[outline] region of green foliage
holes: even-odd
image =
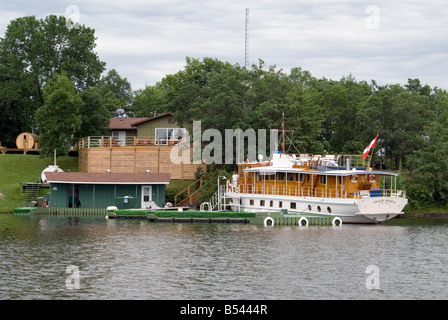
[[[109,111],[111,116],[115,116],[115,111],[120,108],[127,111],[129,107],[132,102],[133,96],[131,85],[126,78],[122,78],[116,70],[112,68],[106,75],[102,77],[99,84],[99,88],[102,96],[104,100],[105,108]]]
[[[65,17],[51,15],[43,19],[37,19],[33,16],[22,17],[11,21],[7,27],[4,37],[0,38],[0,112],[2,116],[0,120],[0,140],[5,145],[15,148],[15,139],[20,132],[29,131],[36,127],[35,120],[35,111],[44,104],[43,89],[48,83],[55,80],[57,75],[64,73],[75,85],[76,89],[80,91],[98,84],[101,74],[104,70],[106,64],[98,59],[97,54],[93,51],[96,45],[95,40],[94,30],[84,26],[77,28],[67,28]]]
[[[44,105],[37,110],[36,115],[36,121],[39,128],[41,155],[50,156],[55,149],[58,155],[66,155],[71,146],[76,142],[72,139],[80,129],[81,125],[81,119],[80,108],[82,100],[77,93],[74,84],[68,77],[63,74],[57,78],[56,82],[51,82],[44,88]]]

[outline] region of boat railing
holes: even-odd
[[[245,184],[238,184],[236,187],[229,184],[228,189],[231,192],[259,195],[275,195],[299,197],[311,197],[334,198],[353,198],[357,199],[365,197],[406,197],[406,193],[404,190],[390,189],[382,189],[362,190],[358,192],[348,192],[345,190],[338,190],[327,188],[299,187],[295,186],[273,185]]]

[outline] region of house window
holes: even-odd
[[[184,128],[156,128],[155,131],[155,144],[162,145],[166,145],[175,144],[179,142],[182,138],[186,136],[186,129]]]

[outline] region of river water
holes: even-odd
[[[69,300],[86,299],[149,299],[153,300],[190,299],[200,300],[231,299],[281,300],[324,299],[448,299],[448,219],[395,219],[384,225],[344,225],[337,227],[312,226],[308,227],[284,226],[265,227],[246,224],[152,223],[145,220],[107,220],[101,217],[62,217],[38,215],[20,216],[0,214],[0,299],[26,300],[33,299]]]

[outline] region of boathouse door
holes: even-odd
[[[149,206],[149,202],[152,201],[152,186],[145,185],[143,186],[142,187],[142,195],[141,208],[148,208]]]

